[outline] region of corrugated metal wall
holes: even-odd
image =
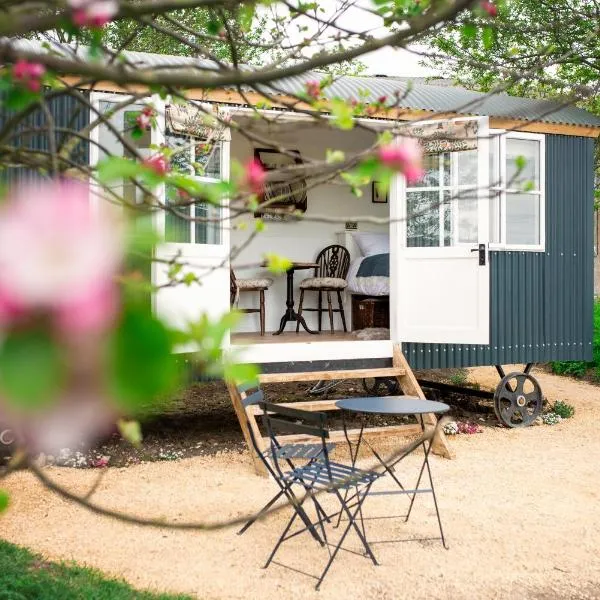
[[[594,139],[547,134],[546,139],[546,249],[545,253],[525,252],[490,252],[491,342],[488,346],[436,344],[402,344],[412,368],[438,368],[565,360],[590,360],[592,356],[593,288],[593,159]]]
[[[89,124],[89,108],[76,97],[69,94],[62,94],[48,99],[48,106],[55,122],[55,128],[66,128],[78,132],[84,129]],[[15,130],[13,136],[6,141],[7,144],[37,150],[50,150],[50,140],[46,114],[40,109],[36,109],[25,118]],[[24,168],[7,168],[0,171],[0,177],[3,182],[12,184],[28,181],[36,178],[36,173],[30,169]],[[87,164],[89,153],[88,144],[80,141],[71,157],[78,164]],[[56,131],[55,136],[58,149],[70,137],[66,132]],[[14,113],[3,108],[0,112],[0,127],[3,127],[6,122]],[[37,130],[32,134],[26,131]]]

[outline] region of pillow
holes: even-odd
[[[360,233],[352,233],[353,237],[363,256],[369,256],[388,253],[390,245],[389,240],[389,233],[362,232]]]

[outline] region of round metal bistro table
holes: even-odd
[[[385,397],[357,397],[343,399],[336,401],[336,406],[342,410],[344,433],[350,450],[351,464],[355,466],[360,447],[363,441],[387,473],[395,482],[399,488],[392,491],[371,491],[369,495],[405,494],[410,496],[410,503],[405,522],[409,519],[417,493],[421,494],[428,493],[432,494],[440,532],[440,538],[444,547],[448,548],[444,536],[429,460],[429,456],[433,438],[426,439],[420,444],[414,447],[409,446],[407,450],[394,458],[390,463],[386,463],[368,441],[364,438],[365,422],[364,415],[371,414],[401,416],[416,415],[422,430],[424,430],[422,414],[442,414],[448,411],[450,407],[444,403],[408,396],[389,396]],[[395,472],[395,466],[418,448],[423,448],[423,459],[415,487],[411,489],[406,489]],[[347,431],[345,412],[361,415],[361,425],[357,442],[351,441]],[[419,488],[425,469],[429,480],[430,488]]]

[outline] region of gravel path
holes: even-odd
[[[123,577],[136,586],[154,590],[186,592],[203,599],[237,599],[286,600],[294,598],[433,599],[527,599],[600,598],[600,444],[597,431],[600,414],[600,388],[557,376],[538,374],[543,388],[550,400],[565,399],[576,406],[575,418],[557,425],[515,430],[488,427],[483,434],[451,438],[457,456],[455,460],[432,459],[450,550],[444,550],[438,540],[375,544],[381,566],[375,568],[366,558],[342,552],[319,593],[313,591],[311,578],[274,564],[267,571],[260,568],[285,523],[285,514],[274,515],[239,538],[231,528],[207,533],[151,529],[125,525],[93,515],[44,492],[28,473],[15,474],[5,482],[14,500],[10,512],[0,520],[0,537],[34,549],[52,559],[71,559]],[[260,507],[273,491],[273,483],[253,476],[246,454],[225,453],[212,457],[197,457],[176,462],[149,463],[122,469],[109,469],[95,497],[102,504],[148,516],[163,515],[175,520],[232,518]],[[389,519],[368,521],[368,536],[373,540],[420,538],[436,535],[436,525],[430,497],[421,497],[410,523]],[[300,536],[282,547],[279,561],[318,575],[328,555],[306,536]],[[98,472],[51,467],[46,472],[64,485],[81,492],[91,485]],[[366,514],[401,514],[406,502],[398,497],[378,497],[366,502]],[[495,385],[498,379],[493,369],[476,369],[471,376],[485,385]],[[418,462],[412,456],[401,471],[412,474]],[[382,451],[393,449],[394,440],[388,440]],[[348,547],[357,548],[356,540],[349,535]]]

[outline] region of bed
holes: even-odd
[[[352,294],[358,294],[366,296],[389,296],[390,285],[389,280],[389,237],[388,233],[366,232],[345,232],[345,246],[350,250],[351,262],[347,278],[348,286],[347,290]]]

